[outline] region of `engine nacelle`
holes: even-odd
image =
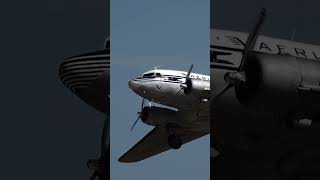
[[[142,112],[141,119],[146,124],[154,126],[163,125],[167,124],[169,122],[173,122],[177,120],[177,112],[173,110],[165,108],[152,106],[154,107],[144,107]]]
[[[255,107],[256,106],[281,109],[286,108],[290,109],[295,108],[304,109],[308,109],[309,112],[320,108],[320,88],[319,84],[320,80],[320,62],[313,60],[303,59],[288,55],[275,55],[257,54],[248,58],[247,66],[245,67],[246,77],[245,83],[236,86],[236,95],[241,103]]]
[[[194,79],[187,79],[186,82],[186,88],[184,89],[184,93],[188,95],[193,95],[197,97],[201,97],[205,96],[204,91],[209,91],[210,89],[210,81],[206,80]],[[205,97],[203,98],[207,98],[209,97]]]

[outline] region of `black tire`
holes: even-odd
[[[178,149],[182,146],[182,142],[181,138],[177,135],[176,134],[172,134],[168,136],[168,142],[169,146],[173,149]]]

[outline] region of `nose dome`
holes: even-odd
[[[130,80],[132,81],[129,81],[128,85],[130,89],[133,89],[131,90],[135,89],[136,82],[135,84],[134,80]]]
[[[128,85],[130,89],[134,90],[132,91],[137,91],[141,86],[142,88],[142,86],[141,82],[139,82],[136,80],[132,80],[130,81],[129,81]]]

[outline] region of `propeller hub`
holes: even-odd
[[[139,112],[137,112],[138,117],[134,123],[131,128],[131,132],[139,120],[140,118],[144,123],[145,121],[146,120],[148,116],[148,112],[150,107],[144,107],[145,98],[144,100],[143,98],[141,105],[141,111]]]
[[[238,84],[246,82],[246,77],[244,72],[229,72],[224,75],[224,80],[229,83],[234,85],[238,85]]]

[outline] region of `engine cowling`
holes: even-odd
[[[255,54],[254,56],[250,56],[246,67],[245,68],[246,78],[245,82],[236,86],[236,95],[241,103],[252,106],[259,106],[271,108],[290,108],[308,109],[309,111],[316,110],[320,107],[320,88],[319,84],[320,80],[320,62],[312,60],[304,59],[288,55],[277,55]]]
[[[167,124],[169,122],[173,122],[177,120],[177,112],[174,110],[169,109],[165,108],[152,106],[153,107],[144,107],[142,112],[141,119],[144,123],[154,126],[163,125]]]
[[[193,95],[197,97],[202,97],[207,98],[209,97],[203,97],[207,95],[203,93],[205,92],[203,91],[209,91],[210,89],[210,81],[197,79],[187,79],[186,82],[186,88],[184,89],[184,93],[188,95]]]

